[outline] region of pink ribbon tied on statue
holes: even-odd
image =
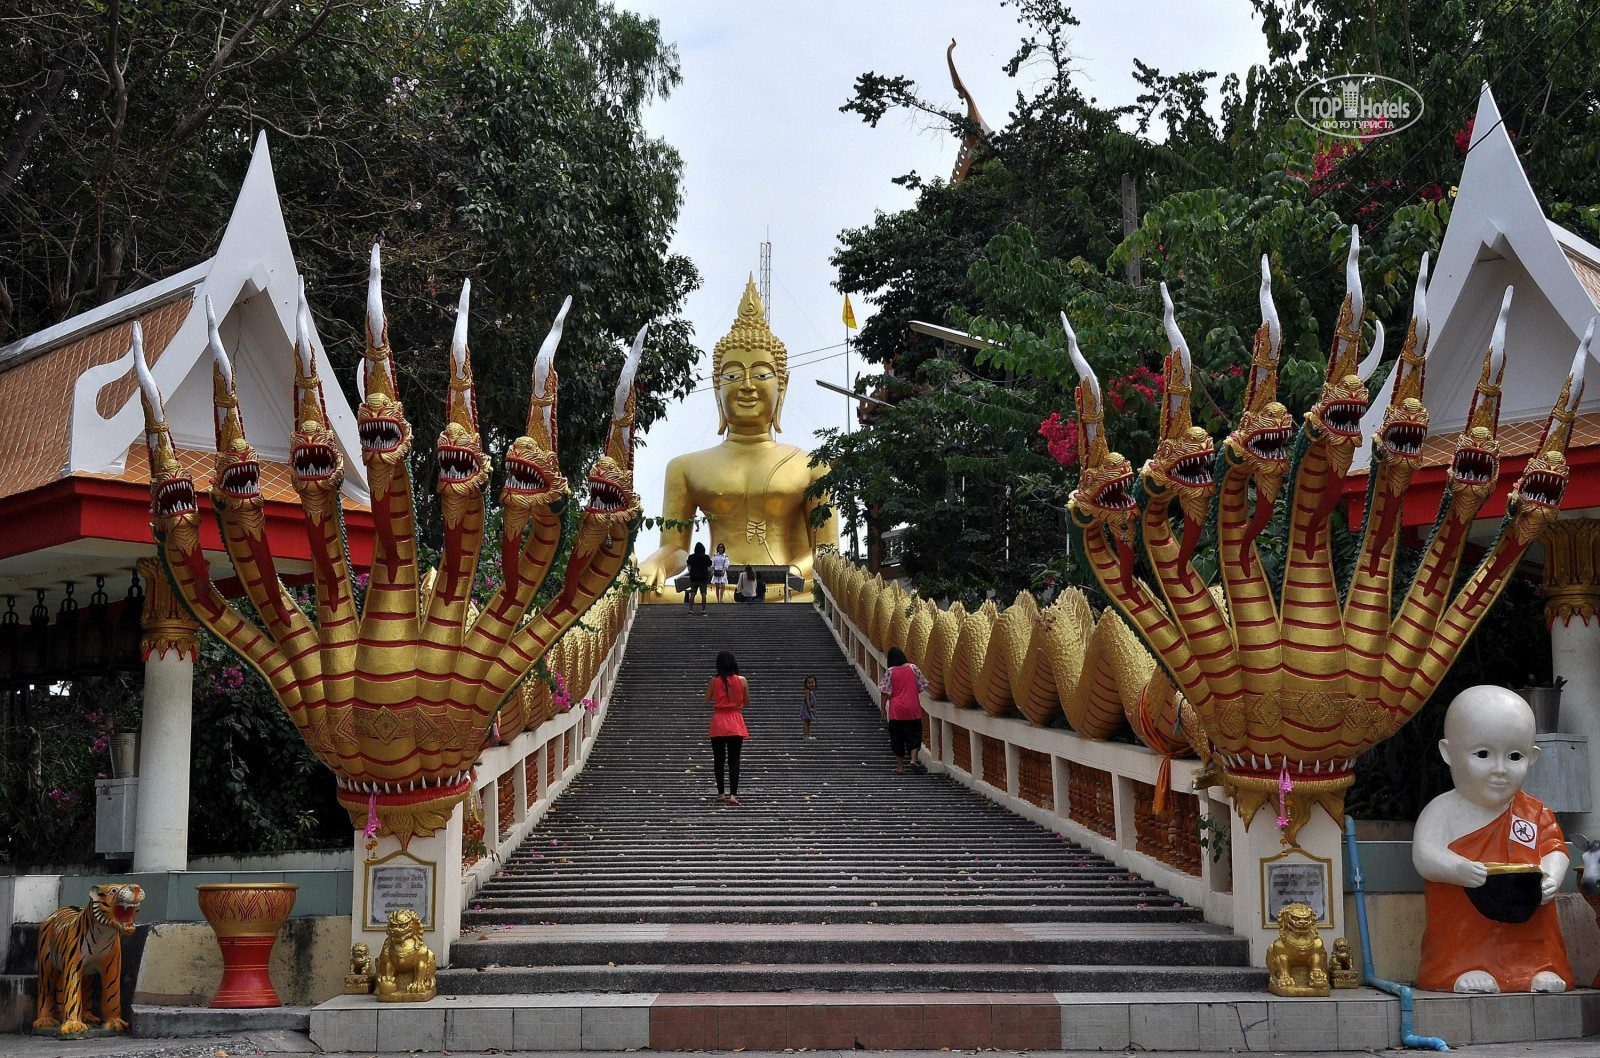
[[[364,831],[364,837],[370,838],[374,836],[379,825],[379,820],[376,808],[376,793],[374,792],[369,797],[367,822]]]
[[[1279,814],[1277,818],[1277,825],[1280,829],[1288,827],[1289,820],[1288,797],[1292,793],[1293,783],[1289,775],[1285,761],[1280,767],[1280,773],[1278,781],[1279,797]]]

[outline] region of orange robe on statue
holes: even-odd
[[[1480,914],[1459,884],[1425,881],[1426,921],[1416,987],[1427,990],[1453,991],[1456,979],[1470,971],[1485,971],[1495,978],[1502,992],[1529,992],[1534,975],[1547,971],[1558,974],[1572,989],[1573,979],[1554,901],[1541,905],[1529,920],[1520,924],[1499,923]],[[1450,843],[1450,850],[1470,860],[1487,863],[1538,863],[1547,854],[1566,851],[1565,841],[1553,813],[1539,800],[1519,790],[1506,812],[1487,825]],[[1513,817],[1534,825],[1533,845],[1517,840],[1513,832]]]

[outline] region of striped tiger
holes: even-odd
[[[39,981],[37,1017],[33,1024],[34,1029],[58,1028],[61,1037],[86,1033],[89,1023],[99,1023],[105,1030],[126,1031],[129,1023],[122,1017],[120,937],[134,932],[134,919],[145,896],[140,885],[94,885],[84,908],[62,908],[51,914],[41,926],[38,944]],[[100,977],[100,1000],[97,1013],[85,1001],[85,979],[91,975]]]

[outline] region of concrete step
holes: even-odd
[[[878,1049],[1228,1053],[1373,1052],[1399,1047],[1399,1000],[1370,988],[1339,990],[1325,999],[1281,999],[1258,991],[1162,992],[1067,992],[1042,989],[896,992],[870,990],[842,993],[810,989],[791,991],[662,992],[598,993],[573,990],[541,994],[491,995],[446,994],[425,1003],[387,1004],[365,996],[341,996],[311,1011],[310,1039],[324,1051],[368,1054],[409,1050],[466,1052],[542,1050],[706,1050],[762,1052]],[[1446,993],[1417,993],[1415,1031],[1445,1038],[1453,1049],[1503,1041],[1510,1026],[1523,1038],[1551,1041],[1575,1040],[1600,1019],[1600,992],[1585,989],[1558,995],[1458,996]],[[1540,1053],[1562,1054],[1560,1042],[1536,1047]]]
[[[1186,906],[1153,907],[1134,910],[1126,906],[1059,906],[1036,903],[996,904],[969,900],[954,904],[921,903],[905,906],[858,904],[796,905],[792,904],[688,906],[661,901],[631,904],[611,904],[592,901],[570,902],[539,908],[497,905],[491,910],[463,912],[463,929],[503,925],[533,925],[548,922],[575,923],[791,923],[1082,922],[1200,922],[1200,911]]]
[[[1242,966],[1248,962],[1247,942],[1225,930],[1202,923],[1043,923],[948,923],[899,925],[655,924],[509,926],[467,936],[451,950],[452,967],[522,966],[539,967],[607,964],[743,963],[936,963],[961,962],[1081,965]]]
[[[484,968],[480,970],[454,967],[439,972],[440,993],[463,995],[508,995],[569,990],[604,992],[662,991],[709,992],[736,990],[853,992],[990,991],[1105,992],[1194,992],[1265,991],[1267,972],[1249,967],[1167,967],[1143,965],[1064,965],[971,961],[947,963],[862,963],[846,965],[830,961],[811,964],[734,962],[727,963],[582,965]]]

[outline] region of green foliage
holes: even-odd
[[[672,147],[642,131],[641,108],[679,83],[678,58],[654,21],[618,10],[605,0],[438,0],[429,4],[202,0],[189,4],[7,4],[0,62],[10,72],[0,93],[0,339],[35,330],[204,259],[224,228],[257,131],[268,131],[293,246],[340,383],[348,385],[362,345],[367,251],[375,238],[385,244],[386,307],[409,415],[416,429],[418,481],[431,481],[431,442],[442,424],[444,364],[460,281],[474,280],[471,336],[486,445],[496,454],[517,435],[526,416],[531,363],[563,296],[575,297],[560,355],[562,469],[576,482],[601,443],[624,340],[653,320],[640,380],[639,428],[657,419],[672,396],[687,391],[695,350],[680,305],[699,280],[691,262],[667,250],[681,201],[681,161]],[[434,505],[433,491],[421,488],[421,506]]]
[[[919,192],[915,206],[841,233],[837,286],[878,308],[861,333],[860,350],[893,375],[865,381],[899,402],[823,450],[832,470],[824,483],[848,510],[860,505],[878,530],[905,524],[903,568],[927,595],[971,601],[1055,578],[1092,586],[1070,555],[1060,507],[1076,476],[1069,444],[1056,443],[1053,461],[1036,426],[1053,412],[1070,421],[1074,383],[1059,314],[1065,312],[1106,391],[1109,443],[1138,466],[1153,452],[1157,435],[1156,378],[1167,351],[1158,284],[1166,282],[1193,357],[1195,421],[1219,437],[1238,414],[1254,334],[1263,254],[1285,338],[1278,398],[1302,415],[1318,393],[1341,300],[1351,223],[1361,229],[1361,275],[1369,313],[1387,326],[1389,360],[1399,353],[1421,255],[1439,249],[1481,85],[1490,82],[1534,188],[1554,218],[1593,237],[1600,232],[1600,119],[1592,57],[1600,47],[1600,10],[1591,5],[1419,5],[1408,0],[1257,0],[1270,60],[1240,76],[1133,66],[1142,91],[1133,107],[1099,108],[1078,89],[1071,66],[1072,12],[1056,0],[1014,0],[1028,35],[1005,70],[1032,83],[961,184],[903,176]],[[1470,682],[1522,683],[1529,671],[1547,677],[1549,649],[1529,583],[1514,583],[1421,717],[1364,762],[1351,803],[1374,815],[1413,815],[1442,775],[1433,750],[1442,703]],[[1421,122],[1394,135],[1364,142],[1324,140],[1294,116],[1294,100],[1314,80],[1350,70],[1387,74],[1415,85],[1427,104]],[[973,131],[963,115],[932,105],[907,78],[868,73],[844,108],[875,125],[896,108],[933,116],[961,136]],[[918,319],[948,324],[993,343],[978,350],[914,335],[908,325]],[[1331,527],[1336,571],[1346,576],[1359,540],[1340,512]],[[1121,175],[1135,177],[1142,213],[1130,234],[1122,229]],[[1268,573],[1281,574],[1285,539],[1275,523],[1258,540]],[[1203,539],[1196,568],[1214,575],[1213,542]]]

